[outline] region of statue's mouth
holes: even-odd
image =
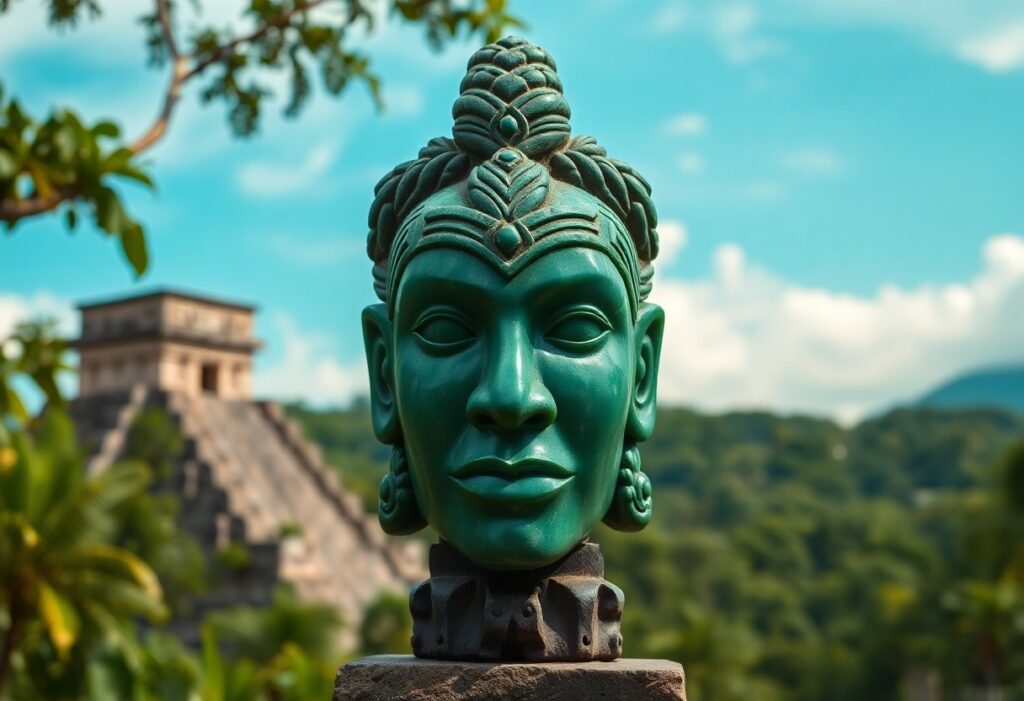
[[[548,460],[529,458],[512,462],[490,457],[473,460],[460,466],[450,476],[459,486],[471,495],[485,500],[526,502],[551,498],[564,488],[576,474],[570,468]]]

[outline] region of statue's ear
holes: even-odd
[[[657,394],[657,381],[664,327],[664,311],[657,305],[644,303],[640,305],[634,331],[635,359],[633,391],[627,425],[627,437],[633,441],[640,442],[650,437],[655,426]]]
[[[394,394],[391,352],[392,326],[388,316],[386,304],[375,304],[365,308],[362,315],[362,324],[370,387],[370,403],[373,428],[376,436],[381,442],[394,445],[401,441],[401,431]]]

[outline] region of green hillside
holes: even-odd
[[[980,407],[1000,407],[1024,412],[1024,365],[982,369],[951,379],[929,393],[919,401],[922,406],[949,408]]]
[[[902,686],[917,675],[939,673],[948,691],[977,687],[992,679],[1012,698],[1021,698],[1024,675],[1024,595],[1011,602],[997,584],[1014,572],[1024,582],[1024,497],[1010,509],[998,485],[1007,450],[1024,436],[1024,417],[1007,411],[906,409],[845,429],[827,420],[752,412],[710,416],[682,409],[663,409],[654,438],[642,448],[644,464],[656,488],[653,525],[639,534],[622,534],[603,529],[594,535],[606,552],[609,578],[626,591],[625,655],[637,657],[668,657],[685,663],[690,695],[701,701],[900,700]],[[366,409],[318,412],[296,406],[289,408],[343,474],[343,480],[373,507],[388,452],[374,442]],[[1017,460],[1024,476],[1024,449]]]

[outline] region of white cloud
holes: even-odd
[[[425,97],[421,89],[411,86],[396,86],[385,84],[382,97],[385,108],[384,115],[396,117],[415,117],[422,113],[425,102]]]
[[[266,368],[257,367],[254,380],[257,395],[283,400],[301,400],[316,404],[326,405],[347,403],[351,398],[369,393],[365,361],[361,358],[347,365],[338,361],[332,341],[325,335],[299,329],[292,318],[285,313],[274,315],[274,343],[281,345],[282,355],[279,361]]]
[[[364,256],[366,248],[364,241],[350,236],[336,235],[325,238],[311,239],[308,234],[297,233],[275,235],[267,240],[267,246],[274,255],[301,265],[311,267],[331,266],[355,256]]]
[[[718,247],[714,255],[714,271],[710,278],[692,281],[657,280],[651,299],[666,308],[667,324],[660,379],[660,398],[666,401],[688,403],[715,410],[739,407],[762,407],[785,411],[825,412],[847,422],[890,403],[912,399],[957,372],[976,367],[1024,360],[1024,236],[1005,234],[990,238],[983,247],[984,267],[973,278],[952,285],[905,288],[887,284],[872,295],[855,295],[796,285],[747,261],[743,249],[733,244]]]
[[[784,167],[801,174],[815,176],[836,176],[844,170],[844,161],[840,155],[834,151],[826,148],[802,148],[783,154],[781,161]]]
[[[703,134],[707,130],[708,122],[706,116],[700,113],[692,112],[684,112],[668,120],[665,124],[664,129],[667,134],[675,136],[698,136]]]
[[[71,302],[66,299],[45,291],[41,291],[30,295],[0,292],[0,340],[7,339],[19,322],[47,319],[54,320],[61,335],[69,337],[77,333],[77,314]]]
[[[675,262],[679,254],[686,246],[689,240],[689,230],[680,220],[668,219],[660,222],[657,230],[659,235],[659,253],[656,259],[655,264],[659,269],[670,265]]]
[[[725,58],[732,63],[745,64],[779,51],[781,46],[777,41],[764,37],[756,31],[760,18],[758,10],[751,4],[742,3],[716,7],[710,16],[710,26],[711,34]]]
[[[654,13],[650,20],[650,30],[656,34],[669,34],[674,32],[685,26],[688,20],[688,12],[682,1],[676,0],[675,1],[666,3]]]
[[[238,171],[236,180],[239,187],[246,194],[265,197],[277,197],[297,194],[315,189],[334,162],[338,150],[336,144],[322,143],[314,146],[303,161],[297,164],[287,165],[265,161],[252,162],[241,167]]]
[[[751,182],[739,188],[739,193],[749,201],[764,204],[774,204],[785,200],[789,194],[789,188],[783,183],[777,180],[763,179]]]
[[[1019,53],[1021,44],[1020,28],[1024,23],[1024,9],[1019,0],[929,0],[925,2],[896,2],[889,0],[784,0],[776,7],[785,19],[806,24],[854,24],[893,27],[908,32],[965,60],[993,71],[1004,71],[1024,65]]]
[[[681,2],[663,4],[648,20],[649,28],[653,34],[660,35],[689,31],[708,37],[726,60],[735,64],[746,64],[779,51],[784,47],[777,39],[767,37],[760,31],[761,15],[757,7],[752,2],[734,2],[724,3],[702,2],[686,6]]]
[[[677,162],[678,169],[683,173],[689,175],[698,175],[704,172],[705,163],[703,158],[700,154],[693,152],[684,152],[678,157]]]
[[[14,59],[32,52],[49,51],[58,47],[80,52],[82,59],[90,64],[112,66],[127,60],[142,61],[142,33],[136,19],[149,8],[142,9],[136,0],[111,0],[102,4],[103,15],[93,20],[85,10],[83,18],[73,30],[55,30],[48,24],[48,12],[44,3],[14,2],[0,22],[0,58]],[[133,42],[123,41],[127,34],[139,39]],[[96,46],[103,46],[103,51],[96,51]]]
[[[961,58],[995,73],[1007,72],[1024,67],[1024,20],[1017,23],[1002,27],[986,34],[966,39],[958,45],[957,51]]]
[[[908,33],[961,59],[995,73],[1012,71],[1024,67],[1024,9],[1019,0],[931,0],[924,2],[881,0],[781,0],[771,3],[736,2],[722,4],[708,1],[689,4],[685,13],[682,5],[664,4],[649,19],[651,32],[659,34],[691,29],[709,35],[726,59],[737,64],[746,64],[779,51],[784,47],[778,39],[767,36],[760,29],[763,18],[784,26],[869,26],[891,28]]]

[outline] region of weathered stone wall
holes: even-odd
[[[251,395],[251,357],[259,344],[253,337],[253,308],[167,293],[159,293],[82,308],[82,335],[74,342],[80,354],[79,396],[86,397],[105,393],[126,391],[138,383],[153,389],[196,395],[210,393],[228,399],[249,399]]]

